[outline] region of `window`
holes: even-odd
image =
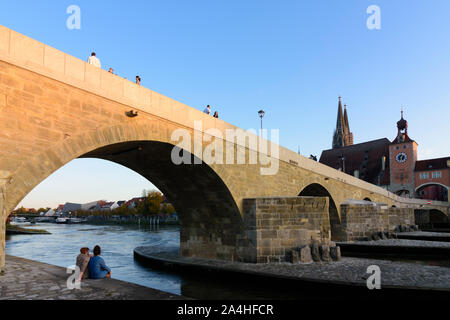
[[[404,145],[403,148],[406,149],[408,148],[408,145]]]
[[[437,179],[437,178],[441,178],[442,176],[442,172],[440,171],[434,171],[436,172],[432,172],[432,178]]]
[[[420,179],[428,179],[429,177],[429,173],[427,172],[422,172],[424,173],[420,173]]]

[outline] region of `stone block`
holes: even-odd
[[[11,31],[10,52],[11,56],[21,59],[29,63],[39,65],[44,65],[44,44],[14,31]]]
[[[84,78],[85,82],[91,87],[100,87],[101,81],[101,73],[105,71],[103,70],[90,64],[86,64],[85,66],[86,68]]]
[[[0,53],[7,54],[9,53],[10,33],[10,29],[6,28],[7,27],[0,26]]]
[[[65,69],[65,54],[62,52],[58,50],[48,46],[44,46],[44,65],[45,67],[53,72],[59,73],[63,74]]]
[[[291,250],[288,252],[288,256],[287,261],[294,264],[298,264],[300,260],[299,259],[299,252],[296,250]]]
[[[308,245],[300,248],[299,249],[299,262],[302,263],[311,263],[313,262],[311,253],[311,249],[309,245]]]
[[[338,246],[333,246],[335,247],[330,247],[330,256],[333,261],[340,261],[341,259],[341,254],[340,247]]]
[[[320,248],[320,252],[321,260],[325,262],[331,262],[330,249],[331,248],[327,245],[321,245]]]
[[[84,81],[85,67],[85,63],[81,60],[71,56],[67,55],[66,54],[65,65],[65,74],[70,77],[80,81]]]
[[[319,250],[319,241],[315,240],[314,240],[311,246],[311,255],[314,262],[320,262],[321,260],[321,258]]]

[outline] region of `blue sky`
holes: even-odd
[[[142,85],[196,108],[203,109],[207,103],[226,121],[246,129],[260,127],[257,111],[263,108],[266,112],[264,127],[280,129],[280,144],[304,155],[314,154],[320,156],[321,150],[330,148],[336,120],[338,95],[348,106],[350,125],[356,143],[386,137],[393,140],[402,104],[409,124],[409,135],[419,143],[418,159],[450,156],[450,89],[450,1],[355,0],[337,1],[268,1],[260,0],[232,1],[92,1],[16,0],[0,2],[0,24],[85,60],[92,51],[96,52],[104,68],[113,67],[117,74],[132,79],[138,74],[142,77]],[[127,169],[99,160],[75,160],[64,167],[32,191],[22,203],[25,207],[52,206],[68,201],[85,202],[100,199],[117,200],[139,195],[143,190],[152,188],[151,183]],[[74,3],[81,8],[81,30],[68,30],[66,8]],[[381,8],[381,30],[368,30],[366,8],[373,3]]]

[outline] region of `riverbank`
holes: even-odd
[[[64,268],[35,261],[7,255],[6,258],[6,271],[0,275],[0,300],[184,300],[184,297],[127,282],[114,279],[92,280],[88,279],[82,282],[80,291],[76,289],[72,290],[68,289],[66,282],[69,276]]]
[[[137,247],[134,252],[137,259],[141,261],[145,261],[150,265],[168,270],[197,272],[205,275],[209,274],[213,276],[228,276],[235,279],[240,278],[245,279],[256,278],[260,281],[273,281],[279,283],[287,283],[300,289],[308,288],[312,296],[335,298],[365,298],[376,295],[381,299],[398,296],[417,298],[450,298],[450,269],[445,267],[419,265],[410,263],[385,260],[343,257],[340,262],[326,263],[301,264],[281,263],[257,264],[227,261],[221,261],[189,257],[180,257],[178,248],[146,247]],[[379,266],[382,274],[381,279],[382,289],[376,294],[366,288],[366,282],[369,276],[366,269],[372,265]]]
[[[9,235],[24,235],[43,234],[51,234],[51,233],[45,230],[37,229],[33,229],[23,228],[16,225],[6,225],[6,234]]]

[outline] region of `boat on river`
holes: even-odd
[[[74,218],[69,218],[68,221],[69,224],[77,224],[82,223],[87,221],[86,219]]]
[[[55,221],[57,224],[68,224],[70,219],[68,218],[62,217],[57,218]]]
[[[14,217],[12,221],[16,223],[26,223],[27,221],[27,219],[23,217]]]

